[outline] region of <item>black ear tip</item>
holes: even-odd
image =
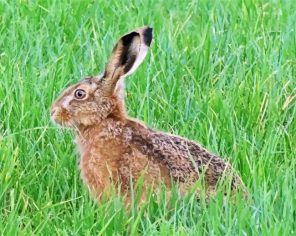
[[[144,43],[149,47],[151,44],[153,36],[153,32],[152,34],[153,29],[152,28],[148,26],[148,27],[145,28],[143,32],[143,35]]]
[[[137,32],[131,32],[131,33],[124,35],[122,38],[123,45],[126,46],[130,44],[135,36],[139,36],[139,33]]]

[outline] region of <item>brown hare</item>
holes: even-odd
[[[152,27],[142,27],[121,37],[113,49],[111,56],[102,75],[89,77],[66,89],[54,103],[51,110],[51,116],[56,123],[74,128],[76,133],[76,141],[79,148],[81,157],[80,164],[82,179],[99,200],[111,185],[116,186],[125,198],[130,200],[130,183],[135,182],[143,175],[144,183],[141,198],[145,200],[145,194],[151,187],[156,191],[160,184],[164,184],[169,192],[173,182],[178,186],[181,194],[188,192],[201,176],[203,176],[206,196],[215,193],[218,180],[226,177],[230,177],[231,192],[235,192],[239,189],[246,193],[245,188],[239,176],[235,174],[231,166],[216,155],[212,154],[195,142],[181,137],[168,134],[151,129],[144,124],[127,116],[124,103],[123,92],[123,78],[135,71],[145,58],[152,40]]]

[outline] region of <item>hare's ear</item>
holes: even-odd
[[[143,61],[147,53],[152,40],[152,28],[148,27],[142,27],[127,34],[121,37],[113,49],[111,56],[108,62],[104,72],[103,79],[108,88],[109,91],[113,92],[119,79],[124,77],[134,72]]]

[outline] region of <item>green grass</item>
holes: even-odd
[[[71,3],[56,0],[38,1],[15,0],[9,1],[0,0],[0,214],[0,234],[5,235],[122,235],[296,235],[296,229],[296,15],[296,5],[294,0],[252,0],[140,1],[125,2],[121,1],[75,1]],[[151,198],[144,209],[127,212],[116,197],[103,204],[95,204],[81,181],[76,163],[78,155],[72,140],[73,134],[67,130],[61,131],[50,122],[49,107],[58,94],[69,85],[78,81],[85,76],[100,73],[115,42],[123,33],[147,23],[154,28],[154,43],[145,62],[135,74],[126,79],[127,89],[127,102],[129,114],[145,121],[149,126],[197,140],[208,149],[230,161],[241,175],[253,201],[249,204],[241,200],[235,204],[224,202],[220,195],[208,204],[199,203],[190,197],[175,200],[167,207]]]

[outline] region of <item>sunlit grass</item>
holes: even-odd
[[[88,235],[92,234],[161,235],[295,235],[296,223],[296,104],[296,5],[294,1],[211,0],[189,1],[83,1],[0,1],[0,8],[0,229],[0,234],[7,235]],[[165,199],[156,199],[153,194],[141,210],[133,208],[128,212],[116,196],[103,204],[96,204],[82,184],[76,163],[78,158],[71,131],[58,129],[51,123],[48,110],[52,102],[64,88],[86,76],[100,73],[116,39],[124,33],[143,25],[151,25],[154,29],[154,42],[148,57],[136,73],[127,79],[127,102],[129,114],[145,121],[149,126],[197,140],[208,149],[230,161],[242,177],[250,193],[252,203],[246,203],[241,199],[235,204],[225,201],[220,194],[209,203],[199,202],[192,196],[181,199],[176,196],[170,204],[165,204]]]

